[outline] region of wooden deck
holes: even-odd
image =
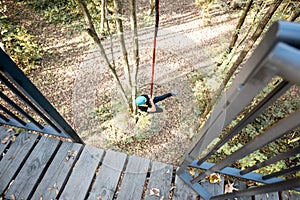
[[[54,199],[71,200],[79,200],[83,199],[96,200],[110,199],[125,200],[137,200],[141,199],[150,200],[189,200],[200,199],[200,197],[185,185],[175,174],[176,168],[173,166],[139,157],[126,155],[127,154],[111,151],[106,151],[89,146],[65,142],[51,138],[28,133],[22,133],[16,136],[11,132],[0,126],[0,199],[23,199],[46,200]],[[276,194],[260,195],[254,198],[258,200],[269,199],[279,199],[280,194],[282,199],[297,199],[286,193],[281,194],[275,193]],[[223,182],[219,184],[213,184],[205,183],[207,188],[215,194],[223,192],[224,184]]]

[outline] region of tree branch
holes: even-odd
[[[128,107],[129,108],[130,108],[130,104],[125,91],[122,85],[115,69],[110,63],[106,53],[105,52],[103,45],[102,45],[100,37],[97,34],[95,30],[94,24],[93,24],[91,16],[84,1],[85,0],[78,0],[78,2],[82,10],[85,17],[85,21],[87,22],[88,26],[87,31],[97,45],[99,47],[101,56],[103,57],[106,64],[117,83],[118,87],[120,90],[122,97],[126,103]]]
[[[136,95],[137,91],[137,81],[139,65],[139,59],[140,61],[139,54],[139,49],[138,38],[137,25],[136,6],[136,0],[130,0],[130,8],[131,12],[130,13],[131,27],[133,43],[133,54],[134,68],[133,72],[134,74],[134,78],[132,84],[132,93],[133,111],[135,115],[137,112],[137,108],[134,102],[135,102]]]

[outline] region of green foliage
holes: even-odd
[[[77,5],[77,1],[75,0],[44,0],[16,0],[22,3],[36,11],[42,14],[44,18],[48,20],[49,22],[57,24],[57,23],[64,24],[71,24],[75,21],[79,19],[81,14],[79,9]]]
[[[111,97],[104,95],[105,96],[101,97],[101,102],[100,104],[91,115],[96,116],[99,121],[100,124],[106,123],[105,122],[110,120],[114,117],[111,109],[110,108]]]
[[[196,5],[201,6],[205,6],[214,2],[214,0],[196,0],[195,3]]]
[[[198,103],[200,111],[199,109],[199,111],[202,115],[203,118],[204,116],[203,115],[208,114],[204,111],[212,105],[210,105],[211,97],[211,93],[210,89],[205,83],[205,77],[203,77],[202,73],[196,73],[192,75],[191,79],[193,87],[192,89],[194,93],[194,95]]]
[[[292,113],[299,107],[300,103],[300,98],[294,98],[291,92],[287,92],[284,96],[267,109],[258,117],[251,123],[246,126],[238,135],[233,138],[220,149],[216,154],[211,161],[216,162],[222,159],[231,154],[240,148],[255,137],[262,133],[276,122]],[[293,148],[298,145],[298,140],[291,140],[291,138],[299,138],[300,134],[300,130],[297,130],[271,143],[262,149],[254,152],[236,163],[235,166],[241,169],[244,169],[251,166],[264,161],[276,155],[286,151]],[[258,173],[269,173],[277,171],[286,167],[286,164],[283,160],[274,164],[259,170]],[[290,158],[289,165],[292,165],[294,163],[299,163],[299,155],[294,157]],[[265,96],[264,92],[269,92],[272,85],[269,85],[257,98]],[[233,127],[237,122],[234,123],[229,126]]]
[[[40,63],[42,58],[43,52],[36,41],[35,36],[29,33],[25,27],[17,25],[13,23],[6,17],[0,18],[1,30],[0,34],[6,51],[12,58],[16,63],[25,73],[36,69]]]
[[[148,27],[153,26],[155,22],[154,23],[153,16],[149,16],[148,14],[144,13],[139,13],[138,15],[142,20],[142,24],[139,26],[144,27]]]

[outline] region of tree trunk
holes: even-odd
[[[295,21],[300,15],[300,11],[299,7],[297,7],[295,6],[293,11],[291,15],[287,20],[288,21]]]
[[[1,36],[0,37],[0,48],[4,51],[5,51],[4,44],[3,44]]]
[[[235,45],[239,35],[241,28],[243,25],[248,13],[249,12],[253,2],[253,0],[248,0],[248,1],[244,10],[241,17],[240,18],[236,27],[230,43],[228,48],[228,52],[229,54],[232,50],[234,46]]]
[[[107,14],[106,12],[107,8],[106,10],[107,6],[107,2],[106,1],[108,0],[102,0],[101,3],[101,23],[100,25],[101,31],[104,31],[106,20],[106,14]]]
[[[85,0],[78,0],[78,2],[82,10],[86,21],[88,25],[87,29],[88,33],[92,38],[97,45],[99,47],[101,56],[103,57],[105,62],[111,73],[116,81],[121,93],[123,99],[129,108],[130,108],[130,104],[125,91],[121,83],[114,67],[111,65],[101,42],[101,39],[96,32],[92,20],[91,16],[84,1]]]
[[[268,9],[263,17],[260,21],[255,31],[251,37],[248,43],[241,52],[227,73],[225,78],[216,92],[215,98],[213,100],[213,104],[216,102],[219,97],[233,75],[246,56],[262,33],[264,29],[272,17],[275,12],[282,2],[282,0],[274,0],[273,2]]]
[[[252,21],[251,25],[248,29],[246,33],[243,37],[239,42],[237,45],[236,43],[234,47],[234,51],[232,51],[233,49],[231,51],[228,58],[227,57],[226,62],[225,64],[223,59],[221,65],[226,66],[228,66],[231,62],[238,49],[244,42],[248,37],[252,29],[255,27],[256,21],[258,17],[258,15],[260,11],[260,9],[257,9],[257,10]],[[264,3],[263,1],[259,1],[256,6],[259,8],[261,8],[262,4]],[[225,57],[225,54],[224,55]]]
[[[239,19],[238,24],[237,24],[234,32],[232,36],[231,41],[227,49],[224,53],[220,61],[217,65],[217,66],[221,66],[223,63],[226,57],[226,55],[228,55],[230,54],[232,50],[235,45],[240,33],[241,28],[243,25],[248,13],[250,10],[251,6],[253,2],[253,0],[248,0],[248,1],[244,10],[240,18]]]
[[[148,14],[149,16],[152,15],[155,7],[155,0],[149,0],[149,7]]]
[[[135,101],[137,90],[137,83],[139,64],[139,59],[140,61],[139,54],[139,49],[138,38],[137,25],[136,6],[136,0],[130,0],[130,4],[131,14],[130,12],[131,27],[133,43],[133,52],[134,70],[133,69],[134,78],[132,84],[132,100],[133,114],[135,115],[137,112],[137,107],[135,103]]]
[[[127,77],[130,88],[132,87],[131,84],[131,79],[130,68],[128,60],[128,54],[126,48],[124,36],[123,26],[121,16],[122,18],[122,5],[120,1],[121,0],[114,0],[115,11],[117,28],[119,41],[121,45],[123,57],[123,61],[124,67],[125,77]]]

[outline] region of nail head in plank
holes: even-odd
[[[9,184],[20,168],[23,163],[24,163],[26,158],[27,158],[35,144],[35,142],[38,137],[39,136],[35,134],[31,134],[23,132],[17,137],[15,142],[11,145],[8,151],[3,158],[0,163],[0,195],[4,193],[5,189],[7,188]]]
[[[167,199],[169,198],[169,193],[170,193],[173,170],[173,166],[158,162],[153,162],[152,165],[150,175],[150,179],[148,184],[148,188],[146,194],[146,200]]]
[[[198,197],[197,193],[195,192],[186,184],[177,176],[176,175],[175,182],[175,186],[172,200],[196,200]]]
[[[48,169],[31,199],[57,199],[57,195],[61,193],[61,190],[64,185],[71,170],[74,164],[78,157],[81,150],[82,146],[81,144],[75,143],[64,142],[60,147],[55,156]]]
[[[273,193],[261,194],[255,195],[255,200],[279,200],[279,196],[278,192],[271,192]]]
[[[103,150],[95,148],[96,147],[85,146],[77,162],[63,191],[59,199],[62,200],[67,200],[74,199],[78,200],[85,199],[97,168],[103,156],[104,152]]]
[[[56,139],[47,137],[42,137],[35,147],[17,176],[13,183],[8,190],[6,197],[7,199],[13,195],[16,199],[29,199],[33,192],[33,190],[38,182],[50,161],[60,143],[60,141]]]
[[[125,172],[123,180],[121,184],[120,190],[117,197],[118,200],[126,200],[141,199],[145,182],[150,162],[150,160],[143,158],[134,156],[130,156],[128,162]]]
[[[123,153],[116,152],[108,150],[105,155],[100,171],[97,177],[90,193],[89,198],[91,200],[99,199],[104,200],[109,200],[113,199],[114,194],[117,188],[118,183],[123,169],[126,161],[127,155]]]

